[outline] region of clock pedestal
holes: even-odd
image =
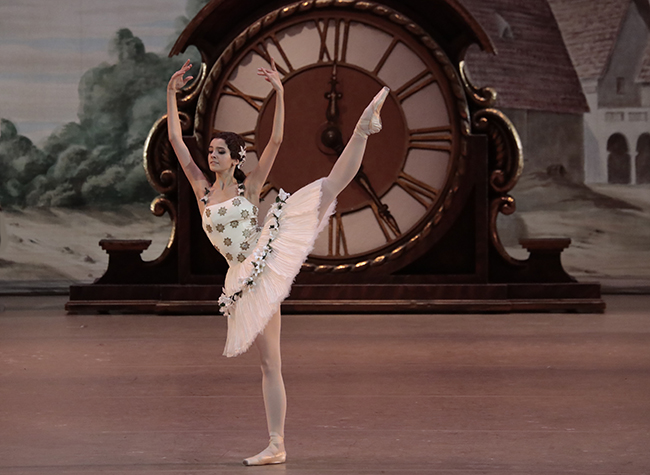
[[[560,259],[562,251],[570,245],[570,239],[525,239],[520,243],[531,253],[526,261],[505,260],[490,241],[489,210],[484,167],[475,167],[475,181],[461,193],[459,218],[443,230],[444,236],[416,261],[389,274],[369,272],[326,273],[304,272],[299,275],[289,298],[281,305],[284,313],[449,313],[570,311],[595,313],[604,311],[605,306],[600,294],[600,285],[579,283],[564,271]],[[139,255],[151,244],[146,240],[101,240],[100,245],[110,255],[107,272],[93,284],[70,286],[70,299],[66,306],[69,312],[111,312],[177,314],[219,314],[218,302],[227,265],[213,250],[204,234],[189,185],[181,175],[178,206],[174,209],[176,237],[160,259],[144,262]],[[484,138],[478,138],[475,158],[488,162]]]
[[[465,75],[463,56],[473,43],[489,53],[495,50],[477,21],[455,0],[383,2],[348,0],[308,0],[300,2],[213,0],[197,16],[179,38],[171,53],[178,54],[190,45],[198,46],[204,61],[199,77],[179,97],[178,103],[185,139],[199,167],[208,172],[205,151],[211,130],[231,126],[247,140],[249,156],[259,154],[268,137],[273,95],[253,90],[246,78],[255,76],[248,69],[268,64],[271,53],[276,59],[288,92],[285,140],[264,193],[282,186],[293,192],[301,181],[319,178],[336,157],[337,143],[323,139],[325,129],[349,136],[360,111],[380,86],[387,85],[393,90],[382,111],[385,130],[369,139],[363,171],[340,198],[341,213],[329,224],[329,247],[316,249],[297,278],[290,297],[283,304],[284,312],[387,312],[394,313],[562,311],[603,312],[599,284],[580,284],[563,270],[560,258],[570,239],[528,239],[521,242],[531,255],[523,261],[509,257],[499,238],[496,224],[499,213],[514,213],[515,201],[509,194],[522,172],[523,158],[518,136],[507,117],[493,107],[497,93],[488,88],[476,89]],[[108,271],[92,285],[71,286],[68,311],[115,311],[169,313],[215,313],[227,265],[204,234],[195,199],[166,137],[165,117],[155,123],[145,146],[145,167],[150,183],[161,194],[150,206],[156,216],[170,215],[173,231],[163,255],[147,263],[140,256],[148,241],[103,240],[100,244],[109,254]],[[365,215],[385,240],[367,247],[343,233],[344,225],[358,224]],[[302,175],[291,175],[295,163],[302,164]],[[318,176],[308,176],[316,168]]]

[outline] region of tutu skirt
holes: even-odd
[[[283,300],[288,297],[293,282],[306,258],[313,248],[316,238],[328,221],[335,208],[335,202],[331,204],[322,219],[318,218],[321,206],[323,178],[305,186],[283,201],[281,208],[271,207],[265,218],[260,235],[255,248],[245,260],[230,267],[225,278],[224,294],[229,296],[240,292],[237,299],[228,306],[228,328],[226,345],[223,354],[229,358],[245,352],[264,329],[274,314],[278,311]],[[260,257],[264,253],[263,265],[260,270]]]

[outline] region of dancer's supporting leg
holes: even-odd
[[[329,206],[343,190],[353,180],[360,168],[366,145],[368,135],[381,131],[381,122],[379,113],[389,92],[388,88],[384,87],[374,98],[361,115],[354,132],[340,156],[339,156],[330,173],[325,179],[322,186],[322,195],[319,219],[323,217]]]
[[[286,453],[284,443],[284,424],[286,412],[286,395],[281,370],[280,338],[281,318],[279,310],[269,322],[263,333],[258,336],[255,342],[260,354],[263,377],[263,391],[270,441],[269,446],[257,455],[244,460],[244,465],[261,465],[282,463],[286,461]],[[353,135],[328,176],[323,182],[320,219],[342,190],[352,181],[360,167],[364,152],[368,135],[379,132],[381,128],[379,113],[389,91],[388,88],[383,88],[364,111],[358,122]]]
[[[273,316],[262,333],[254,340],[260,355],[263,379],[262,386],[268,428],[270,436],[270,442],[268,447],[258,454],[244,460],[244,465],[261,465],[283,463],[286,459],[286,455],[284,443],[284,427],[286,412],[286,393],[281,371],[280,333],[281,327],[281,317],[279,309]]]

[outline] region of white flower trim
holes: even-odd
[[[201,199],[200,197],[200,201],[204,203],[206,206],[209,199],[209,195],[210,191],[206,186],[205,189],[204,195]]]
[[[241,168],[246,160],[247,154],[246,150],[244,146],[240,146],[239,157],[239,161],[236,166],[237,168],[241,169]]]
[[[279,231],[279,220],[282,213],[282,209],[290,194],[281,189],[279,193],[271,207],[270,212],[274,220],[269,227],[270,234],[267,242],[263,247],[256,250],[253,254],[254,258],[251,262],[253,267],[253,271],[249,277],[240,280],[240,285],[239,289],[229,296],[225,294],[225,287],[218,301],[220,312],[227,317],[231,317],[231,310],[233,306],[242,296],[244,292],[256,285],[256,281],[258,277],[263,271],[266,266],[266,259],[273,251],[271,244],[275,239]]]

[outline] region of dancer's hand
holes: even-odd
[[[264,78],[267,82],[271,83],[272,86],[278,93],[283,92],[283,85],[275,64],[275,61],[271,57],[271,69],[262,68],[258,68],[258,75]]]
[[[382,127],[380,116],[380,112],[386,98],[390,90],[388,87],[384,87],[377,94],[363,112],[359,120],[355,129],[355,132],[363,137],[367,137],[368,135],[378,133]]]
[[[176,72],[172,76],[168,84],[167,90],[175,93],[182,89],[193,77],[189,76],[185,78],[183,76],[191,69],[192,65],[188,59],[182,67]]]

